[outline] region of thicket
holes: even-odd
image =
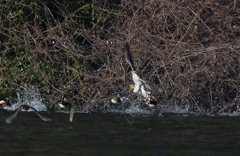
[[[129,89],[128,84],[132,83],[130,68],[123,55],[123,47],[126,41],[130,44],[130,48],[137,71],[142,78],[164,88],[165,93],[158,96],[158,110],[177,105],[181,108],[188,108],[192,111],[216,113],[226,111],[238,111],[240,82],[239,83],[240,3],[235,0],[218,1],[168,0],[155,0],[149,1],[145,0],[117,1],[110,0],[102,1],[83,1],[79,0],[67,1],[62,0],[54,1],[40,0],[36,1],[20,0],[15,1],[3,0],[0,5],[0,98],[5,99],[14,93],[18,87],[38,86],[42,97],[48,106],[54,108],[64,96],[81,109],[90,108],[89,101],[97,97],[105,97],[118,93],[127,94]]]

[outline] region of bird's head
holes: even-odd
[[[115,96],[114,95],[111,99],[111,101],[113,104],[117,104],[121,103],[121,99],[119,97]]]
[[[29,102],[27,105],[23,105],[23,107],[21,107],[25,110],[28,110],[31,106],[31,104]]]
[[[156,99],[153,95],[150,99],[150,103],[156,103],[157,101],[157,97]]]
[[[137,74],[137,72],[135,71],[131,71],[132,74]]]
[[[1,100],[0,102],[0,106],[1,104],[4,108],[6,105],[6,104],[4,100]]]
[[[67,99],[65,98],[62,100],[65,102],[67,102]]]

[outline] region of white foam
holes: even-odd
[[[37,86],[32,86],[30,87],[21,87],[17,89],[15,96],[13,95],[9,97],[9,100],[11,104],[11,106],[7,106],[2,109],[5,109],[11,111],[13,111],[20,106],[26,104],[30,103],[32,105],[30,106],[34,108],[38,111],[46,111],[47,109],[47,108],[43,102],[41,97]],[[27,110],[30,111],[34,111],[31,109]]]
[[[187,116],[191,115],[197,116],[201,115],[214,116],[240,116],[240,112],[232,113],[225,112],[217,114],[205,113],[197,112],[193,112],[189,110],[189,106],[181,107],[176,105],[172,105],[161,110],[151,109],[144,109],[141,107],[141,103],[142,102],[137,99],[132,101],[130,101],[128,97],[124,96],[126,97],[121,97],[125,110],[126,114],[148,115],[152,115],[158,113],[158,116],[162,116],[162,117],[166,115],[175,116]],[[21,87],[17,89],[15,94],[9,97],[9,101],[12,105],[4,107],[2,108],[10,111],[13,111],[20,106],[24,104],[30,103],[32,107],[36,109],[38,111],[45,111],[48,109],[47,108],[43,102],[39,90],[37,86],[33,86],[29,87]],[[102,111],[99,112],[104,113],[111,113],[122,114],[125,112],[122,109],[121,105],[115,106],[110,106],[109,103],[104,104],[108,107]],[[91,113],[92,111],[88,109],[80,110],[76,111],[74,112],[76,113]],[[69,111],[59,110],[58,109],[57,113],[69,113]],[[34,111],[31,109],[27,110],[30,111]]]

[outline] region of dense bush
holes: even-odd
[[[173,1],[169,0],[165,1],[156,0],[152,1],[137,0],[131,1],[73,1],[69,2],[63,1],[34,1],[20,0],[13,2],[4,0],[1,5],[0,17],[1,59],[1,98],[7,98],[19,86],[38,85],[44,99],[49,105],[53,106],[61,100],[63,96],[68,98],[81,109],[89,107],[89,100],[98,96],[105,97],[118,92],[127,92],[128,88],[126,84],[132,83],[130,69],[124,58],[122,51],[123,46],[126,41],[130,43],[130,48],[136,68],[142,78],[165,88],[165,94],[157,97],[160,101],[157,108],[161,109],[177,105],[183,108],[188,106],[193,111],[209,112],[236,111],[238,107],[239,79],[239,63],[240,11],[240,3],[235,0],[229,1]]]
[[[73,92],[90,80],[85,80],[91,70],[89,63],[91,59],[91,51],[86,49],[91,49],[90,44],[84,37],[84,29],[91,28],[93,22],[101,23],[101,20],[97,21],[94,18],[104,18],[100,15],[94,14],[94,9],[92,5],[82,1],[77,1],[65,4],[67,2],[33,1],[27,1],[21,0],[13,2],[11,1],[3,1],[1,11],[1,34],[0,32],[1,42],[1,98],[5,98],[12,94],[18,86],[24,86],[35,85],[39,86],[43,96],[49,102],[59,101],[64,96],[72,97],[75,93]]]

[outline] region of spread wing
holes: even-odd
[[[130,66],[133,72],[134,70],[135,72],[135,68],[132,57],[129,50],[129,44],[126,42],[124,46],[124,53],[126,60]]]
[[[37,115],[44,121],[51,121],[51,119],[49,118],[44,116],[38,112],[35,108],[31,107],[30,108],[34,110]]]
[[[70,115],[69,118],[70,116],[69,121],[72,122],[73,121],[74,111],[74,109],[70,103],[69,110]]]
[[[141,79],[140,79],[144,84],[144,85],[146,88],[147,89],[151,91],[162,93],[164,92],[162,88],[157,86],[152,85],[148,82]]]
[[[16,118],[20,109],[22,106],[21,106],[15,110],[14,114],[7,118],[5,121],[6,124],[12,124],[12,123]]]
[[[93,105],[95,105],[101,102],[103,100],[99,98],[97,98],[92,100],[89,102],[89,103]]]
[[[128,119],[124,106],[121,100],[119,102],[121,103],[123,112],[124,112],[125,117],[128,123],[132,125],[131,121]]]
[[[91,105],[96,105],[106,100],[108,100],[112,97],[106,97],[104,98],[98,98],[94,99],[89,102]]]

